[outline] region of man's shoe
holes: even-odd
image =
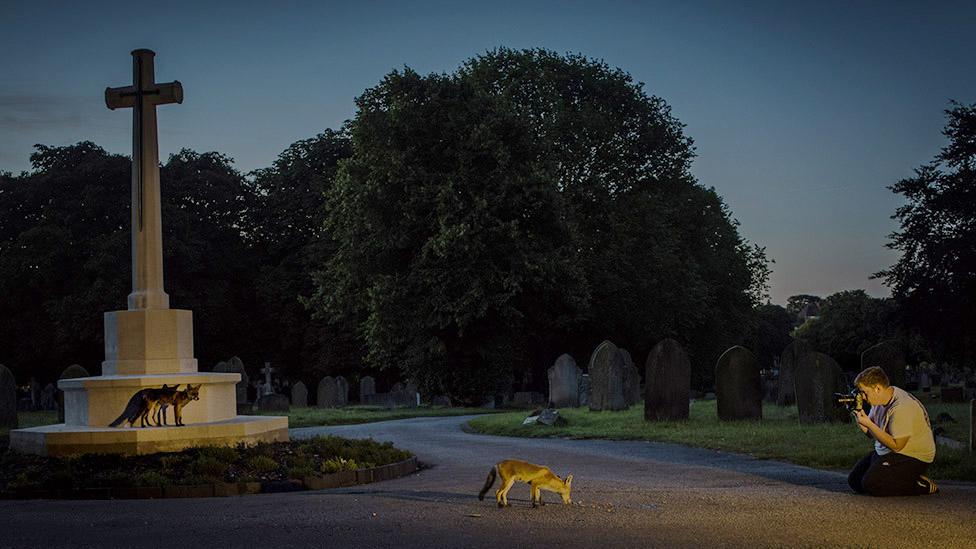
[[[920,475],[921,482],[918,483],[921,487],[923,482],[928,485],[928,494],[934,494],[939,492],[939,488],[938,488],[937,484],[928,477],[924,475]]]

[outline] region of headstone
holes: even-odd
[[[667,420],[680,420],[689,418],[690,372],[691,368],[689,358],[679,343],[673,339],[668,338],[658,343],[649,354],[646,362],[644,416],[646,421]]]
[[[804,354],[796,366],[794,378],[794,388],[800,423],[809,423],[842,422],[850,420],[849,415],[844,408],[835,405],[834,393],[847,393],[846,381],[839,364],[826,354],[815,352]]]
[[[237,383],[235,387],[237,405],[248,404],[248,388],[250,381],[243,364],[242,360],[238,357],[234,356],[226,362],[219,362],[214,368],[213,372],[224,373],[238,373],[241,377],[241,381]]]
[[[581,370],[576,364],[574,359],[569,354],[563,354],[558,358],[553,366],[548,369],[549,393],[549,405],[558,408],[579,406],[579,389]]]
[[[289,411],[289,400],[287,396],[280,394],[266,394],[259,398],[256,403],[256,408],[260,411],[285,412]]]
[[[401,390],[401,391],[385,393],[375,393],[370,395],[366,395],[366,400],[363,404],[371,406],[381,406],[389,409],[402,408],[417,408],[417,393],[411,393]]]
[[[270,362],[265,362],[265,366],[259,371],[265,375],[265,379],[262,387],[263,395],[274,394],[274,387],[272,379],[270,375],[278,370],[276,368],[272,368]]]
[[[881,367],[888,376],[890,384],[901,388],[905,388],[907,362],[901,345],[897,341],[889,340],[877,344],[865,350],[861,355],[861,370],[875,366]]]
[[[29,393],[31,405],[31,410],[37,410],[41,409],[41,397],[42,385],[32,376],[29,381]]]
[[[627,409],[627,404],[624,396],[623,377],[623,371],[624,359],[618,348],[611,341],[604,341],[596,348],[591,356],[588,369],[590,378],[589,407],[591,411],[617,411]]]
[[[716,363],[715,378],[718,417],[722,420],[762,419],[762,389],[759,365],[754,355],[742,346],[734,346],[723,353]]]
[[[619,349],[623,359],[623,369],[622,367],[624,396],[627,407],[637,404],[641,399],[640,378],[640,374],[636,366],[630,353],[624,349]]]
[[[17,391],[15,378],[10,370],[0,363],[0,427],[7,427],[13,429],[18,428],[17,403]]]
[[[431,403],[432,406],[441,407],[451,407],[452,405],[451,401],[449,397],[444,395],[439,395],[432,398]]]
[[[397,382],[391,387],[390,392],[396,393],[397,392],[404,392],[405,388],[404,384],[400,382]]]
[[[579,377],[579,404],[581,407],[588,406],[589,400],[590,378],[589,374],[581,374]]]
[[[340,406],[339,389],[335,379],[331,376],[327,376],[319,382],[317,389],[317,406],[324,408],[334,408]]]
[[[369,376],[365,376],[360,379],[359,390],[359,403],[365,403],[366,399],[366,395],[376,394],[374,377]]]
[[[919,376],[919,386],[922,392],[930,392],[932,386],[930,377],[927,372],[922,372]]]
[[[337,387],[338,401],[337,406],[344,407],[348,405],[349,401],[349,382],[342,376],[338,376],[334,379]]]
[[[57,405],[56,398],[57,390],[53,384],[49,383],[43,389],[41,393],[40,406],[42,410],[57,410]]]
[[[795,400],[794,387],[794,373],[796,365],[802,356],[814,350],[809,344],[802,340],[793,340],[783,351],[781,355],[778,384],[777,404],[781,406],[788,406],[794,404]]]
[[[302,380],[291,386],[291,405],[295,407],[308,407],[308,391]]]
[[[73,364],[66,368],[59,377],[59,380],[89,377],[91,376],[85,368],[77,364]],[[59,389],[56,396],[58,411],[58,419],[59,423],[65,423],[64,408],[64,399],[63,392]]]

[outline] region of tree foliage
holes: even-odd
[[[933,351],[942,358],[973,364],[976,357],[976,104],[966,105],[953,102],[945,112],[948,120],[943,132],[949,142],[932,162],[915,170],[915,176],[901,180],[888,188],[905,197],[906,203],[897,209],[892,218],[899,221],[901,228],[890,235],[889,248],[900,251],[902,255],[894,266],[879,273],[904,308],[906,321],[921,332],[933,347]]]
[[[808,320],[795,330],[795,336],[811,344],[815,350],[831,355],[845,370],[854,371],[859,369],[861,353],[868,348],[884,340],[901,338],[897,316],[897,305],[893,300],[873,298],[862,290],[841,291],[829,296],[822,301],[819,316]]]
[[[583,358],[604,337],[643,353],[662,337],[675,336],[689,345],[698,363],[699,382],[706,379],[716,356],[743,335],[768,273],[764,252],[744,241],[721,198],[689,175],[693,146],[663,100],[649,96],[624,72],[579,56],[561,56],[541,50],[519,51],[500,49],[466,62],[455,74],[422,76],[408,69],[391,73],[357,100],[358,112],[350,126],[354,156],[341,166],[327,204],[327,230],[338,248],[323,260],[312,305],[322,315],[357,319],[369,350],[368,361],[375,366],[397,366],[431,387],[473,402],[526,371],[538,378],[558,355],[569,350]]]

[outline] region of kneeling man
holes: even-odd
[[[925,475],[929,465],[935,459],[935,443],[928,415],[922,403],[907,391],[891,385],[885,372],[879,367],[870,367],[861,372],[855,379],[855,384],[871,407],[870,414],[865,414],[863,410],[858,410],[855,417],[862,432],[874,439],[874,450],[859,461],[849,475],[849,484],[856,492],[879,496],[901,496],[930,494],[938,491],[936,484]]]

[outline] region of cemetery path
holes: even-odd
[[[401,479],[344,489],[227,498],[133,501],[0,501],[0,546],[251,547],[255,546],[380,547],[402,548],[479,547],[803,547],[808,546],[973,547],[976,536],[976,484],[945,483],[937,496],[881,499],[854,495],[848,491],[844,474],[669,444],[623,441],[506,438],[469,434],[461,428],[470,417],[410,419],[361,425],[292,429],[293,438],[327,433],[356,438],[373,437],[412,451],[431,468]],[[560,475],[573,473],[573,506],[562,506],[554,494],[543,493],[550,505],[532,510],[527,485],[517,485],[510,494],[511,509],[497,509],[490,495],[482,502],[476,496],[493,462],[515,457],[547,465]]]

